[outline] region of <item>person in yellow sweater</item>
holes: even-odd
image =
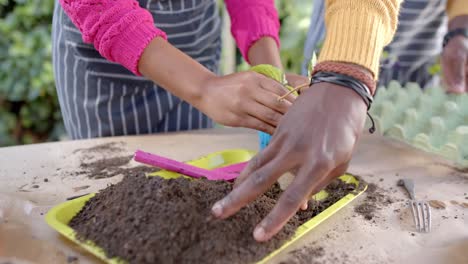
[[[297,176],[284,192],[271,212],[258,224],[253,233],[254,238],[258,241],[265,241],[274,236],[308,199],[311,194],[317,192],[346,171],[354,149],[363,130],[367,110],[371,101],[379,71],[379,59],[385,45],[390,43],[397,27],[398,11],[402,0],[327,0],[325,18],[327,30],[325,41],[314,73],[311,87],[303,92],[282,118],[268,146],[252,159],[237,180],[233,191],[215,204],[212,209],[213,216],[223,219],[229,217],[267,190],[283,174],[290,171]]]
[[[450,93],[468,93],[468,82],[466,78],[466,69],[468,49],[468,2],[464,0],[405,0],[401,5],[397,30],[391,43],[384,48],[385,56],[382,58],[378,86],[386,86],[390,81],[395,80],[404,85],[409,82],[417,82],[422,88],[440,86],[440,76],[434,73],[434,67],[440,57],[443,74],[443,85]],[[307,64],[310,60],[314,51],[318,51],[319,45],[325,36],[324,14],[325,0],[314,0],[310,26],[307,36],[304,49],[304,60],[302,72],[307,73]]]
[[[442,55],[442,64],[445,83],[449,92],[460,93],[468,93],[468,1],[464,0],[449,0],[447,7],[447,13],[449,17],[448,28],[448,32],[444,39],[444,45]]]
[[[468,93],[467,67],[468,47],[468,0],[450,0],[426,1],[407,0],[402,3],[399,18],[399,24],[394,39],[385,49],[388,55],[382,62],[379,80],[379,84],[386,85],[392,80],[396,80],[404,85],[408,82],[416,82],[422,87],[432,87],[440,85],[439,75],[431,73],[432,66],[437,63],[439,56],[442,69],[442,83],[449,93]]]

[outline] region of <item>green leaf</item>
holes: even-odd
[[[313,71],[315,66],[317,63],[317,57],[315,52],[313,52],[311,60],[309,63],[308,68],[308,75],[309,81],[311,80]]]

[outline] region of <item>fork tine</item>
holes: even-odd
[[[419,204],[417,203],[418,216],[419,224],[419,232],[423,232],[424,228],[424,216],[423,207]]]
[[[428,231],[426,232],[430,232],[431,230],[431,209],[428,203],[426,202],[425,201],[426,210],[427,208],[428,224]]]
[[[419,219],[419,213],[416,206],[415,205],[414,201],[411,200],[410,203],[411,208],[413,217],[413,221],[415,225],[417,230],[419,231],[420,230]]]
[[[417,201],[418,206],[418,210],[419,208],[421,212],[421,216],[422,224],[421,231],[427,232],[427,222],[426,215],[425,211],[426,209],[423,202],[419,201],[418,203]]]

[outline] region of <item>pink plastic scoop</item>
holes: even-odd
[[[219,168],[212,170],[208,170],[174,160],[164,157],[139,150],[135,151],[134,159],[135,161],[156,167],[166,170],[178,173],[195,178],[199,178],[204,177],[210,180],[234,180],[239,174],[245,166],[246,166],[247,162],[235,164],[221,168]]]

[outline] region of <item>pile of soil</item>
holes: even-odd
[[[363,216],[367,220],[372,220],[377,215],[377,211],[384,207],[389,205],[393,203],[392,199],[384,194],[384,190],[383,190],[373,183],[369,183],[368,186],[364,202],[360,204],[354,208],[355,212]]]
[[[295,228],[350,192],[355,191],[355,186],[337,180],[326,189],[332,194],[322,202],[310,202],[308,211],[300,212],[291,219],[278,235],[266,243],[257,243],[253,238],[252,233],[255,227],[272,208],[282,191],[278,184],[233,216],[225,220],[214,219],[211,215],[211,206],[218,200],[222,198],[232,190],[232,184],[224,181],[190,180],[182,178],[167,180],[156,177],[146,177],[140,173],[126,176],[120,183],[108,187],[95,195],[71,221],[70,226],[76,230],[80,240],[91,240],[104,249],[109,257],[119,257],[131,263],[251,263],[261,259],[279,247],[294,234]]]

